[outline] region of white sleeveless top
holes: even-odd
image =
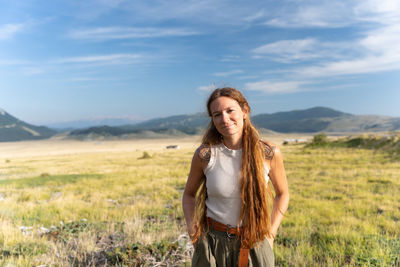
[[[207,211],[207,216],[219,222],[233,226],[237,225],[239,221],[241,207],[240,188],[240,174],[242,150],[233,150],[228,148],[222,143],[211,147],[211,153],[210,160],[204,171],[206,178],[207,197],[206,202]],[[265,177],[268,183],[268,175],[269,171],[268,166],[265,166]]]

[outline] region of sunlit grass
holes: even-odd
[[[84,153],[14,158],[9,157],[0,167],[0,221],[2,229],[0,236],[0,261],[22,266],[29,266],[43,264],[65,266],[80,266],[124,264],[151,264],[150,252],[174,263],[170,251],[180,250],[174,242],[185,230],[180,200],[189,170],[193,149],[169,150],[148,151],[146,158],[143,150],[132,151]],[[291,198],[289,208],[276,238],[275,253],[277,266],[370,266],[392,266],[399,263],[400,245],[400,163],[381,151],[340,147],[330,148],[305,148],[302,144],[281,146],[284,154]],[[185,254],[180,264],[191,261],[189,255]],[[21,226],[32,227],[22,231]],[[48,229],[47,233],[42,232],[41,227]]]
[[[286,147],[286,165],[291,195],[291,200],[289,210],[280,230],[275,251],[278,265],[288,266],[293,265],[308,265],[319,262],[324,265],[340,266],[347,265],[366,265],[389,266],[399,264],[400,246],[400,201],[399,193],[400,183],[400,165],[398,161],[387,159],[387,155],[383,152],[379,153],[373,150],[341,148],[323,148],[305,149],[299,146]]]

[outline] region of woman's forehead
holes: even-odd
[[[223,110],[230,107],[240,107],[239,103],[235,100],[229,97],[222,96],[217,98],[211,102],[210,107],[211,111],[214,111]]]

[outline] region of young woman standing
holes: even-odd
[[[221,88],[214,91],[210,96],[207,103],[207,109],[211,120],[208,128],[203,137],[202,144],[194,154],[189,175],[183,195],[182,204],[188,231],[196,248],[192,260],[192,266],[274,266],[273,242],[279,226],[288,207],[289,197],[288,187],[281,153],[278,147],[271,143],[261,140],[258,132],[250,121],[250,107],[241,93],[233,88]],[[267,184],[270,178],[275,192],[275,199],[269,198],[272,194]]]

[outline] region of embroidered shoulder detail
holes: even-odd
[[[263,140],[260,140],[261,143],[264,150],[265,155],[265,159],[270,160],[272,160],[274,156],[276,147],[271,145],[272,144],[270,144]]]
[[[211,157],[211,149],[210,147],[205,145],[201,145],[198,149],[198,154],[201,161],[205,162],[209,162]]]

